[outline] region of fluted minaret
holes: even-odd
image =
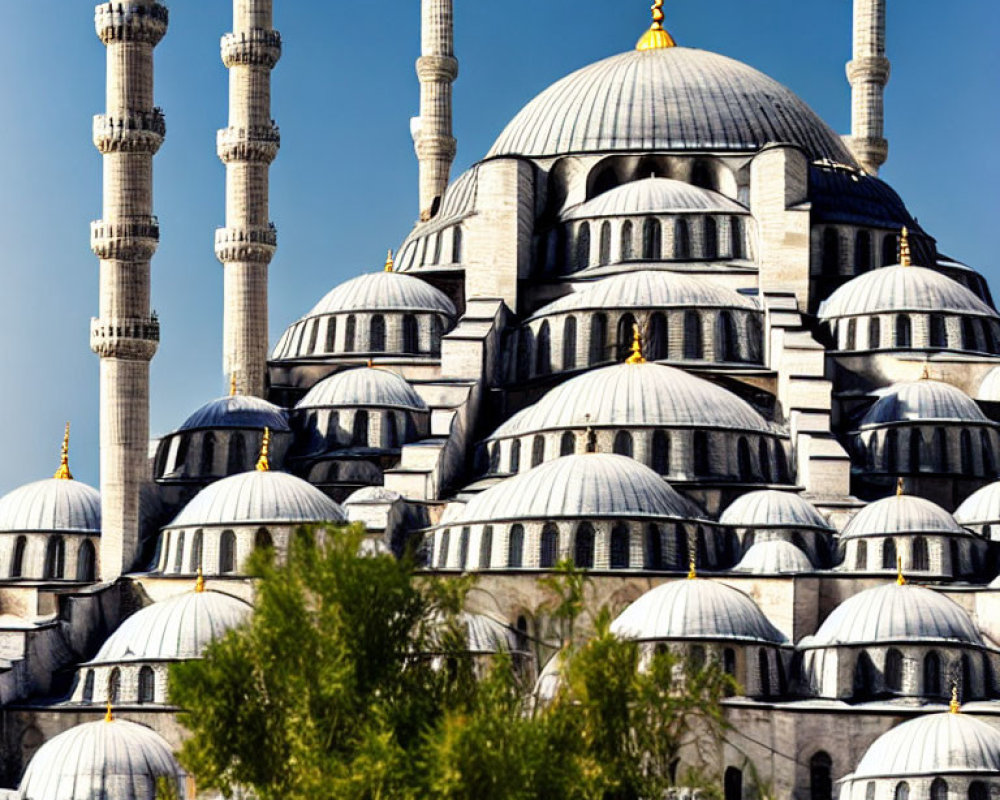
[[[91,349],[100,356],[100,477],[102,506],[101,579],[111,580],[133,567],[139,545],[139,504],[141,487],[148,480],[149,402],[149,364],[159,344],[159,323],[150,310],[150,261],[159,241],[159,223],[152,213],[153,157],[163,142],[166,127],[162,113],[153,103],[153,49],[166,33],[169,12],[156,0],[117,0],[95,6],[95,28],[107,51],[106,113],[94,117],[94,143],[103,156],[103,218],[91,224],[91,248],[100,260],[99,317],[91,321]]]
[[[458,76],[458,63],[454,55],[453,0],[422,0],[422,56],[417,60],[416,68],[421,88],[420,116],[412,121],[412,132],[419,163],[419,200],[420,219],[425,220],[430,218],[448,183],[452,163],[456,153],[456,142],[452,127],[452,84]]]
[[[278,127],[271,118],[271,72],[281,56],[281,36],[273,27],[273,0],[234,0],[234,31],[221,39],[222,59],[230,75],[229,127],[218,132],[218,155],[226,167],[226,227],[216,231],[215,251],[224,268],[224,334],[223,369],[226,374],[235,375],[239,394],[264,396],[268,342],[268,267],[276,249],[277,235],[269,216],[269,168],[281,145]]]
[[[886,56],[885,38],[886,30],[886,0],[854,0],[853,58],[847,65],[847,76],[852,88],[852,129],[847,141],[856,158],[867,172],[876,176],[888,157],[888,143],[884,136],[884,90],[890,76],[890,63]]]

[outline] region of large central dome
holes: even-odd
[[[826,159],[854,166],[855,162],[837,135],[791,90],[751,67],[718,54],[696,49],[674,47],[647,51],[633,51],[614,56],[578,70],[542,92],[517,115],[499,137],[487,157],[514,155],[540,157],[577,153],[647,150],[753,152],[772,142],[798,144],[812,160]]]

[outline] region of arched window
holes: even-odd
[[[858,571],[865,571],[868,567],[868,561],[867,542],[863,540],[859,540],[856,544],[855,557],[855,569]]]
[[[928,543],[924,537],[918,536],[913,539],[912,544],[911,569],[915,571],[925,571],[929,569]]]
[[[942,692],[941,679],[941,664],[939,654],[935,651],[931,651],[925,656],[923,666],[923,694],[928,697],[936,697],[940,696]]]
[[[531,467],[535,467],[539,465],[544,461],[545,445],[545,438],[541,435],[536,435],[532,441]]]
[[[430,349],[431,356],[439,357],[441,353],[442,340],[444,335],[444,323],[441,317],[434,314],[431,318]],[[417,342],[414,348],[414,353],[419,353],[419,339],[414,334],[414,341]]]
[[[616,360],[620,362],[625,360],[630,355],[632,345],[634,338],[634,331],[636,324],[635,317],[630,313],[626,313],[619,317],[617,328],[617,347]]]
[[[876,785],[874,781],[868,781],[866,785],[865,800],[875,800],[875,795]]]
[[[548,523],[543,528],[540,539],[539,560],[539,566],[542,568],[550,568],[554,567],[558,559],[559,545],[559,533],[557,528],[553,523]]]
[[[318,341],[320,319],[314,319],[311,324],[310,334],[309,338],[307,354],[311,355],[316,353]]]
[[[202,436],[202,444],[199,474],[205,476],[214,474],[215,449],[216,441],[214,432],[208,431]]]
[[[384,425],[384,441],[387,449],[398,449],[401,444],[398,424],[396,414],[392,411],[388,411],[383,415]]]
[[[870,656],[867,651],[862,651],[859,655],[855,666],[853,680],[853,695],[855,699],[861,699],[870,697],[876,684],[876,672]]]
[[[53,536],[48,539],[46,553],[44,579],[62,579],[64,576],[65,554],[65,543],[63,538],[58,536]]]
[[[855,318],[851,318],[847,324],[845,346],[844,350],[851,351],[856,349],[857,320]]]
[[[202,529],[198,529],[194,533],[190,557],[189,568],[189,573],[196,573],[203,565],[203,554],[204,534]]]
[[[367,447],[369,443],[369,416],[367,411],[363,409],[355,410],[352,426],[352,432],[351,445],[354,447]]]
[[[985,429],[980,430],[980,439],[981,453],[983,465],[983,474],[987,477],[991,478],[996,476],[996,467],[995,463],[993,442],[989,432]]]
[[[155,675],[153,669],[149,666],[142,666],[139,672],[138,681],[138,700],[139,704],[153,703],[155,700]]]
[[[623,263],[634,259],[634,229],[632,221],[626,220],[621,227],[620,240],[620,259]]]
[[[737,444],[737,453],[739,480],[742,482],[749,482],[753,480],[753,470],[749,445],[745,437],[739,437]]]
[[[27,538],[23,535],[17,537],[14,548],[11,564],[10,573],[10,577],[15,578],[19,578],[23,576],[24,562],[24,558],[27,545]]]
[[[689,225],[686,219],[682,218],[676,218],[674,226],[674,258],[677,260],[687,260],[691,258],[691,241]]]
[[[236,540],[235,533],[231,530],[226,530],[222,533],[220,541],[219,570],[220,574],[226,574],[235,572],[236,566]]]
[[[576,442],[574,433],[570,431],[567,431],[562,434],[560,441],[560,457],[564,456],[573,455],[575,452]]]
[[[758,662],[761,696],[768,697],[771,695],[771,688],[770,665],[768,653],[763,647],[758,650]]]
[[[114,705],[119,705],[121,700],[121,673],[119,667],[114,667],[111,672],[108,679],[108,702]]]
[[[897,567],[897,552],[895,540],[892,538],[884,538],[882,545],[882,568],[895,570]]]
[[[968,351],[978,351],[978,346],[974,322],[971,317],[961,317],[962,349]]]
[[[577,332],[577,322],[575,316],[570,316],[566,318],[563,330],[562,357],[562,366],[563,370],[571,370],[576,368]]]
[[[459,541],[459,552],[458,567],[463,570],[467,569],[469,565],[469,553],[470,547],[471,531],[469,527],[463,527],[460,532]]]
[[[643,249],[642,258],[645,260],[660,260],[662,257],[662,229],[660,221],[655,218],[646,218],[643,223]]]
[[[704,258],[707,260],[713,260],[718,258],[718,229],[716,220],[710,216],[705,218],[704,223]]]
[[[493,526],[487,525],[482,531],[480,540],[479,565],[479,569],[490,569],[492,561],[493,531]]]
[[[508,566],[513,569],[520,569],[523,565],[523,554],[524,532],[523,526],[516,524],[511,527],[508,544]]]
[[[872,265],[872,242],[871,233],[866,230],[859,230],[856,235],[855,242],[855,272],[859,274],[868,271]]]
[[[822,269],[825,274],[837,274],[840,269],[840,236],[837,229],[832,227],[824,229],[822,251]]]
[[[909,348],[911,345],[911,325],[910,316],[903,314],[896,316],[895,327],[895,337],[894,346],[897,348]]]
[[[354,315],[349,315],[346,322],[344,346],[344,352],[351,353],[355,351],[356,320]]]
[[[633,439],[631,434],[627,431],[618,431],[615,436],[613,444],[613,452],[616,454],[632,457],[633,453]]]
[[[417,320],[414,314],[404,314],[402,321],[402,349],[404,354],[417,354],[419,351],[419,337]]]
[[[946,320],[941,314],[929,314],[929,345],[933,348],[943,348],[947,347]]]
[[[697,311],[687,309],[684,313],[683,323],[684,337],[683,355],[686,360],[701,360],[703,356],[703,351],[701,317]]]
[[[440,538],[438,554],[437,567],[439,569],[443,569],[447,567],[450,547],[450,530],[446,529],[442,533]]]
[[[434,235],[434,245],[433,264],[441,264],[442,242],[442,232],[439,231],[438,233]]]
[[[885,443],[885,454],[884,459],[886,472],[891,475],[895,475],[898,471],[898,434],[896,429],[891,429],[886,433],[884,441]]]
[[[988,786],[985,782],[976,780],[971,782],[968,789],[968,800],[989,800],[990,794]]]
[[[89,704],[93,702],[93,698],[95,682],[95,673],[93,669],[88,669],[85,674],[84,684],[82,694],[82,703]]]
[[[885,664],[884,677],[886,689],[891,692],[901,692],[903,680],[903,660],[901,652],[895,648],[891,648],[887,651]]]
[[[963,653],[960,660],[961,670],[961,675],[960,698],[963,702],[972,699],[974,690],[972,675],[971,662],[968,654]]]
[[[254,550],[268,550],[273,548],[273,540],[271,535],[267,529],[262,527],[256,531],[254,541]]]
[[[948,796],[948,789],[947,782],[939,777],[932,782],[930,790],[930,796],[931,800],[947,800]]]
[[[244,435],[238,431],[230,434],[227,459],[227,474],[235,474],[247,470],[246,445]]]
[[[656,430],[653,434],[652,440],[651,457],[651,466],[654,471],[661,475],[668,475],[670,471],[670,438],[667,432],[660,430]]]
[[[644,567],[648,570],[659,570],[664,568],[663,550],[661,534],[660,530],[657,525],[652,523],[647,526],[644,545]]]
[[[711,471],[711,463],[709,438],[707,432],[703,430],[695,430],[693,436],[693,458],[694,472],[696,477],[707,477]]]
[[[879,317],[874,316],[869,319],[868,332],[868,348],[872,350],[881,348],[881,326]]]
[[[742,800],[743,794],[743,788],[742,771],[734,767],[729,767],[725,770],[724,777],[724,800]]]
[[[890,234],[885,236],[882,242],[882,266],[894,265],[898,263],[899,259],[899,237],[895,234]]]
[[[453,228],[452,235],[452,263],[457,264],[461,263],[462,261],[463,240],[462,229],[457,226]]]
[[[730,246],[731,256],[734,260],[743,259],[745,255],[744,248],[742,223],[739,217],[732,216],[730,219]]]
[[[611,260],[611,238],[612,236],[611,225],[609,221],[604,221],[601,227],[600,242],[600,257],[599,264],[603,266],[609,264]]]
[[[614,526],[611,534],[610,549],[610,569],[628,569],[630,566],[630,548],[629,529],[627,525],[623,523],[619,523]]]
[[[602,363],[607,359],[607,316],[603,313],[598,313],[591,316],[591,324],[589,350],[589,364],[594,365]]]
[[[919,473],[921,468],[922,460],[922,455],[924,447],[922,434],[919,429],[911,429],[908,443],[909,469],[909,473]]]
[[[901,781],[896,786],[894,792],[894,800],[909,800],[909,786],[907,782]]]
[[[966,475],[971,475],[975,473],[974,455],[972,447],[972,439],[970,431],[967,428],[960,431],[960,450],[962,473]]]
[[[583,222],[580,226],[577,232],[576,249],[576,267],[579,271],[589,266],[591,241],[589,223]]]
[[[386,337],[385,320],[382,315],[373,315],[370,321],[369,350],[374,353],[384,352],[386,348]]]
[[[551,371],[551,344],[550,325],[547,319],[540,324],[536,339],[535,354],[535,375],[548,375]]]
[[[78,552],[77,561],[76,580],[82,582],[91,582],[95,580],[96,576],[96,553],[94,545],[88,538],[81,543]]]
[[[934,429],[933,440],[933,449],[934,467],[937,472],[943,473],[948,471],[947,436],[946,430],[942,426]]]
[[[651,361],[667,359],[669,354],[668,345],[668,328],[665,314],[661,312],[655,312],[650,318],[648,334],[644,343],[645,357]]]
[[[337,321],[336,317],[331,316],[327,318],[326,330],[325,347],[325,353],[334,353],[336,346],[336,339]]]
[[[810,800],[832,800],[833,791],[832,772],[832,759],[825,751],[819,751],[810,760]]]
[[[516,439],[511,442],[509,460],[509,474],[517,474],[520,470],[520,449],[521,447],[520,440]]]
[[[517,382],[522,382],[527,381],[530,375],[533,354],[534,342],[534,337],[533,332],[530,328],[526,327],[516,332],[516,359],[514,365],[514,371]]]
[[[723,667],[724,673],[732,677],[736,677],[736,654],[734,649],[728,647],[723,650]]]
[[[577,568],[584,569],[592,569],[594,565],[595,553],[595,532],[593,527],[590,523],[584,522],[577,527],[575,535],[574,548],[574,564]]]
[[[690,548],[688,536],[686,530],[677,524],[674,531],[674,566],[679,569],[688,567],[690,560]]]
[[[740,360],[739,353],[738,337],[735,322],[731,311],[722,310],[717,317],[717,346],[718,360],[725,362],[735,362]]]

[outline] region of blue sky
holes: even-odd
[[[38,0],[3,0],[6,37],[0,53],[0,241],[2,369],[3,453],[0,457],[0,493],[55,470],[64,420],[74,422],[72,464],[77,477],[97,485],[98,359],[88,350],[88,321],[97,310],[97,261],[89,252],[88,223],[100,216],[100,157],[90,142],[91,117],[104,108],[104,49],[94,34],[92,4],[84,0],[51,1],[40,18]],[[276,25],[284,36],[285,54],[274,75],[274,116],[282,128],[283,148],[272,170],[272,216],[279,228],[280,248],[271,269],[271,341],[336,283],[378,266],[406,234],[416,215],[416,164],[407,128],[419,95],[413,65],[419,49],[419,0],[369,2],[276,0]],[[890,1],[889,48],[894,70],[887,94],[887,133],[893,151],[883,173],[946,252],[980,269],[991,281],[1000,274],[1000,259],[993,235],[1000,209],[1000,113],[997,102],[1000,54],[995,42],[1000,6],[991,0]],[[214,153],[215,130],[226,125],[227,78],[218,53],[219,37],[231,28],[230,0],[171,0],[171,30],[157,51],[157,102],[166,112],[169,136],[156,161],[156,208],[163,238],[153,264],[153,302],[163,324],[162,344],[152,366],[152,426],[154,435],[176,427],[196,406],[226,391],[221,362],[221,267],[213,256],[213,232],[224,219],[224,172]],[[457,0],[457,47],[462,72],[456,87],[457,171],[480,159],[507,121],[538,91],[580,66],[632,47],[649,21],[647,0]],[[714,3],[667,1],[667,26],[682,45],[711,49],[749,63],[792,87],[840,133],[849,127],[849,90],[843,71],[851,47],[850,0],[718,0]]]

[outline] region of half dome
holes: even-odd
[[[388,311],[411,312],[436,312],[451,317],[456,315],[455,306],[444,293],[422,280],[411,275],[392,271],[382,271],[362,275],[347,281],[331,290],[305,317],[311,317],[350,312],[369,312]]]
[[[618,186],[564,212],[560,217],[562,221],[567,221],[616,216],[634,216],[659,213],[742,214],[749,213],[745,207],[722,194],[678,180],[656,177],[651,177]]]
[[[250,396],[234,395],[210,401],[191,414],[178,430],[187,431],[199,429],[258,429],[269,428],[273,431],[290,431],[285,411],[279,407],[260,398]]]
[[[405,379],[396,373],[382,368],[369,367],[347,370],[330,376],[317,383],[296,406],[296,410],[315,408],[370,407],[398,408],[416,411],[428,411],[427,406],[419,395]]]
[[[876,536],[890,536],[896,534],[936,534],[972,536],[971,532],[959,525],[951,514],[936,504],[923,498],[909,495],[895,495],[868,504],[850,519],[841,534],[841,541],[852,538]]]
[[[952,421],[990,423],[975,401],[958,388],[945,382],[924,379],[918,381],[895,384],[888,388],[863,417],[860,427],[915,421]]]
[[[96,489],[78,481],[51,478],[34,482],[15,489],[0,499],[0,532],[56,532],[101,534],[101,513],[100,494]]]
[[[735,572],[768,575],[805,573],[814,571],[813,564],[803,551],[789,542],[780,540],[760,541],[750,547],[733,571]]]
[[[813,505],[796,493],[773,490],[759,490],[742,495],[731,503],[720,517],[720,523],[734,527],[761,528],[819,528],[832,531],[832,527],[823,517]]]

